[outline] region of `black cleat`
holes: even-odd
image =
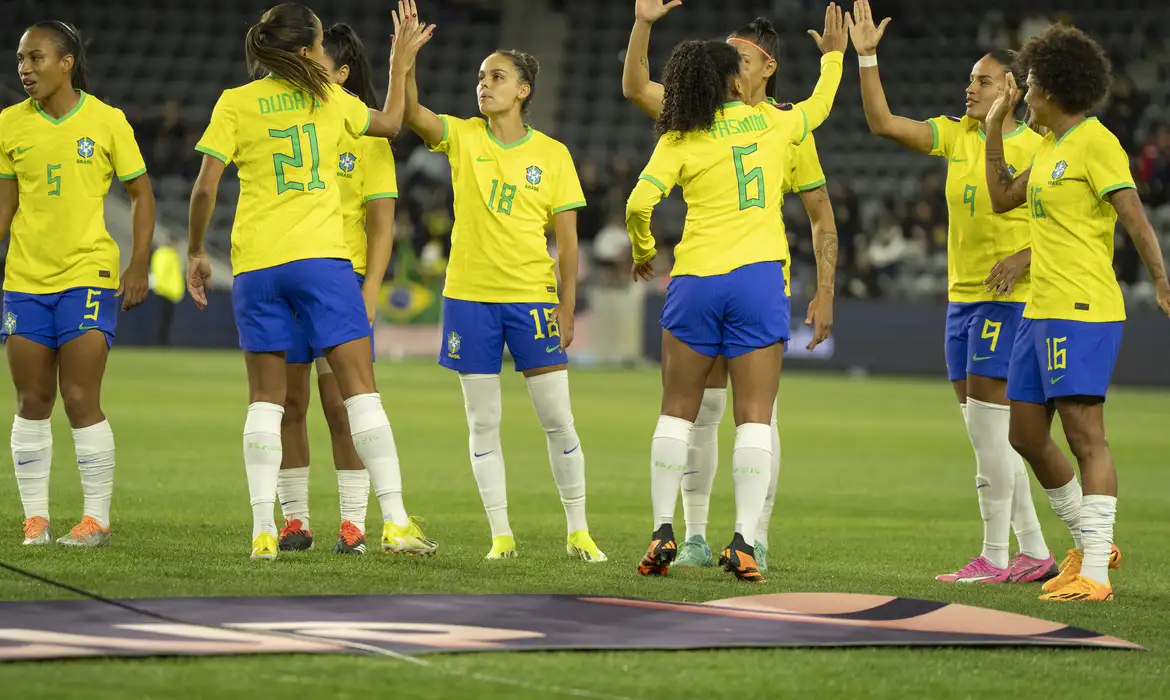
[[[646,553],[638,565],[637,573],[644,576],[663,576],[667,575],[670,564],[674,561],[677,554],[677,545],[671,524],[664,524],[653,533],[651,542]]]

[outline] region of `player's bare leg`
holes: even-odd
[[[282,457],[277,485],[277,494],[285,521],[279,532],[278,539],[280,551],[307,551],[313,548],[313,539],[309,517],[308,489],[310,465],[310,454],[307,430],[307,417],[311,395],[311,363],[288,363],[286,367],[287,385],[281,427]]]
[[[430,555],[439,546],[423,534],[416,520],[409,517],[403,503],[401,473],[393,433],[375,385],[370,336],[365,336],[324,351],[326,358],[333,370],[347,411],[353,444],[357,453],[368,472],[382,511],[384,522],[382,537],[382,548],[388,552]]]
[[[78,468],[80,475],[84,500],[84,513],[80,522],[65,536],[58,539],[59,544],[76,547],[100,547],[110,542],[110,508],[114,483],[115,453],[114,435],[101,409],[100,396],[109,347],[106,337],[101,331],[92,330],[63,344],[58,352],[60,394],[72,431]]]
[[[24,513],[24,545],[46,545],[52,542],[49,505],[49,484],[52,459],[52,436],[50,420],[56,397],[57,351],[21,336],[11,335],[5,341],[6,353],[16,397],[17,405],[11,436],[11,452]]]
[[[715,358],[699,353],[664,329],[662,339],[662,367],[663,393],[661,410],[651,447],[651,492],[655,529],[648,551],[639,564],[638,573],[645,575],[665,575],[678,552],[673,529],[673,519],[684,472],[687,468],[690,436],[701,405],[706,380]]]
[[[369,475],[355,449],[352,438],[348,415],[337,380],[327,361],[321,358],[317,360],[318,386],[323,410],[329,430],[334,464],[338,482],[341,520],[338,539],[334,552],[343,554],[364,554],[366,550],[365,523],[370,487]]]
[[[287,371],[284,353],[257,353],[245,352],[245,361],[249,384],[249,405],[243,435],[244,459],[253,514],[253,529],[252,560],[272,560],[277,557],[278,543],[274,512],[282,453],[281,427],[287,393]]]
[[[551,470],[559,493],[566,517],[567,529],[566,551],[570,555],[591,563],[604,562],[607,558],[590,535],[586,517],[586,488],[584,451],[575,427],[570,398],[568,370],[565,364],[528,369],[523,372],[534,409],[545,433]]]
[[[718,432],[727,402],[727,360],[722,356],[717,356],[708,374],[699,411],[695,420],[689,443],[687,468],[684,472],[681,486],[684,518],[686,525],[686,539],[679,547],[674,565],[688,567],[712,566],[714,562],[706,535],[712,487],[718,467]]]
[[[772,445],[771,422],[782,367],[783,343],[779,343],[728,359],[734,401],[733,412],[737,430],[732,463],[737,517],[734,538],[721,554],[720,563],[726,570],[742,580],[760,583],[764,582],[757,565],[753,543],[771,478]]]

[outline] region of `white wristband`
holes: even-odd
[[[878,63],[876,54],[867,56],[859,55],[858,58],[859,66],[863,68],[868,67],[876,67]]]

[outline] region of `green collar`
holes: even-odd
[[[36,110],[40,115],[54,125],[59,125],[63,123],[79,112],[85,102],[88,94],[81,90],[77,90],[79,98],[75,105],[64,115],[60,119],[55,118],[44,112],[39,103],[34,100],[33,103]]]

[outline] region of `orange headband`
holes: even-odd
[[[737,37],[733,37],[726,40],[729,42],[739,42],[747,44],[757,49],[769,60],[775,60],[770,54],[755,43],[751,41]]]

